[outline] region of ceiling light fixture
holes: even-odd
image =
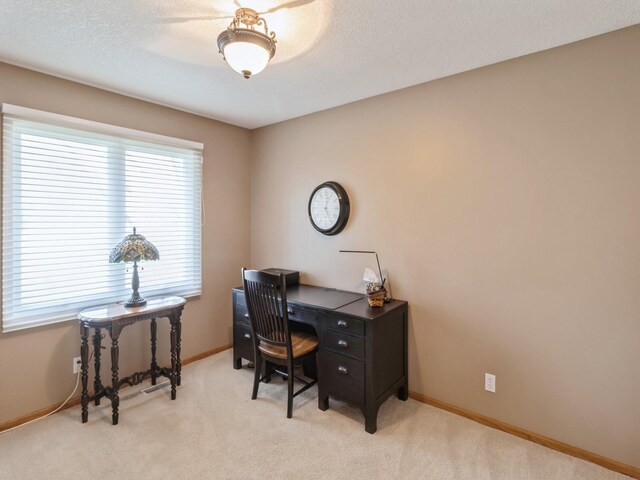
[[[253,9],[245,8],[240,8],[236,12],[233,20],[226,30],[220,33],[217,39],[219,50],[223,57],[231,67],[247,79],[263,70],[275,53],[276,48],[275,32],[269,33],[266,21]],[[256,26],[264,27],[264,33],[256,30]]]

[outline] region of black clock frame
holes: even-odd
[[[308,205],[308,213],[309,219],[313,227],[319,232],[328,236],[332,236],[341,232],[345,227],[348,221],[350,213],[350,202],[346,191],[339,183],[332,181],[327,181],[317,186],[310,195]],[[331,189],[337,194],[339,202],[339,214],[336,223],[332,226],[326,229],[320,228],[314,221],[311,214],[311,204],[314,196],[318,190],[327,187]]]

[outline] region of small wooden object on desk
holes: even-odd
[[[383,285],[378,284],[368,283],[366,289],[366,296],[368,303],[370,307],[378,308],[383,306],[385,302],[386,298],[387,292]]]
[[[176,388],[181,383],[181,363],[180,359],[181,337],[181,314],[186,300],[176,296],[168,296],[148,300],[146,305],[138,307],[126,307],[121,303],[84,310],[78,314],[81,335],[82,423],[86,423],[88,419],[88,403],[93,399],[98,406],[102,397],[108,398],[112,404],[112,423],[117,426],[119,411],[119,388],[125,384],[132,386],[140,383],[149,377],[154,386],[159,375],[167,377],[171,383],[171,399],[176,399]],[[135,373],[123,379],[119,379],[119,352],[118,339],[124,327],[145,320],[150,320],[151,346],[151,362],[149,370]],[[161,368],[156,363],[156,338],[157,330],[156,319],[166,317],[170,320],[171,368]],[[100,376],[101,346],[101,328],[107,329],[111,338],[111,349],[112,377],[111,386],[103,386]],[[94,394],[91,398],[88,393],[89,331],[92,327],[96,330],[92,338],[94,350],[95,367]]]

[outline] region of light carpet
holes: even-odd
[[[286,419],[286,385],[278,378],[270,384],[261,384],[257,401],[250,400],[253,369],[233,370],[230,350],[185,366],[177,400],[170,401],[168,387],[143,396],[139,391],[149,383],[121,390],[120,424],[112,427],[110,402],[104,399],[98,408],[90,404],[88,424],[81,424],[79,407],[68,409],[36,423],[0,436],[0,478],[13,480],[94,478],[99,479],[376,479],[529,480],[629,480],[627,477],[410,399],[404,403],[393,396],[382,405],[378,418],[378,432],[372,435],[365,432],[363,417],[358,409],[332,399],[329,411],[318,410],[316,386],[295,398],[293,419]]]

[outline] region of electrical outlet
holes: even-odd
[[[73,374],[77,374],[81,369],[81,357],[74,357],[73,360]]]
[[[496,391],[496,376],[492,374],[488,373],[485,373],[485,390],[489,392],[495,393]]]

